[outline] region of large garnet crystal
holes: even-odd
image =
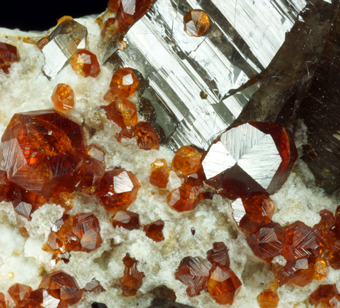
[[[77,179],[76,175],[83,162],[86,151],[86,141],[83,128],[79,125],[56,111],[52,110],[46,110],[42,111],[33,111],[14,115],[3,135],[1,140],[8,179],[27,190],[38,193],[46,197],[64,191],[74,191]]]
[[[244,124],[229,128],[219,137],[215,140],[208,150],[203,156],[202,160],[202,164],[207,183],[215,188],[221,193],[232,199],[256,193],[264,193],[273,194],[281,187],[288,177],[297,157],[297,152],[292,135],[288,130],[275,123],[249,122]]]

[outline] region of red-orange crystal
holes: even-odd
[[[228,304],[232,305],[236,296],[239,292],[242,284],[241,282],[235,274],[230,268],[215,266],[212,270],[208,281],[207,288],[208,292],[217,303],[223,305]]]
[[[77,51],[72,57],[70,61],[71,66],[74,71],[79,75],[86,77],[96,77],[99,75],[100,71],[100,66],[96,55],[89,51],[84,49]]]
[[[140,216],[136,213],[132,213],[134,212],[119,210],[121,211],[116,212],[110,219],[110,221],[112,224],[114,228],[121,227],[131,231],[132,230],[136,230],[140,228],[139,217]]]
[[[6,304],[5,297],[3,293],[0,293],[0,308],[6,308]]]
[[[123,260],[125,267],[124,271],[124,275],[121,279],[120,277],[120,282],[122,286],[123,296],[127,296],[127,297],[136,295],[136,294],[138,290],[141,286],[143,281],[142,281],[145,276],[143,272],[138,271],[137,267],[138,261],[130,256],[131,255],[127,254],[126,255]]]
[[[151,238],[152,239],[156,242],[159,242],[164,240],[163,230],[164,226],[164,221],[162,220],[158,220],[156,221],[144,226],[144,231],[147,237]]]
[[[41,194],[44,196],[49,197],[57,193],[65,191],[70,192],[74,191],[77,179],[76,175],[82,162],[84,153],[86,153],[86,141],[84,131],[82,127],[61,114],[53,110],[46,110],[44,111],[33,111],[14,115],[4,133],[1,140],[7,175],[8,179],[27,190]]]
[[[323,244],[316,234],[313,229],[307,226],[303,222],[298,221],[290,225],[285,228],[285,238],[282,250],[282,254],[287,261],[294,261],[300,259],[305,258],[311,255],[321,256],[323,249]]]
[[[131,203],[136,200],[138,191],[141,186],[134,174],[121,168],[116,168],[112,170],[105,173],[96,192],[96,194],[99,198],[103,207],[110,212],[116,212],[120,210],[124,210],[128,208]]]
[[[11,297],[14,301],[16,303],[20,301],[25,299],[29,299],[30,293],[32,292],[32,288],[29,286],[17,283],[13,285],[8,289],[8,292]]]
[[[57,272],[45,275],[38,287],[45,289],[49,294],[55,298],[59,299],[66,304],[71,305],[78,303],[82,297],[83,291],[79,287],[74,277],[65,273],[61,271],[57,271]]]
[[[12,45],[5,43],[0,42],[0,70],[2,69],[4,73],[9,74],[10,63],[17,62],[21,59],[20,58],[16,47]]]
[[[278,306],[279,298],[278,294],[270,289],[267,289],[263,291],[257,296],[258,305],[259,303],[260,308],[275,308]]]
[[[61,206],[61,207],[65,209],[65,212],[67,212],[71,210],[73,208],[74,204],[74,200],[73,196],[70,193],[66,192],[61,192],[61,193],[54,195],[50,200],[51,202]]]
[[[241,231],[247,234],[251,234],[258,231],[262,225],[268,224],[271,220],[272,216],[274,212],[274,204],[272,200],[266,195],[262,194],[254,194],[256,195],[245,196],[236,200],[232,202],[231,206],[233,210],[233,216],[235,221],[239,227]]]
[[[201,192],[201,188],[197,186],[192,186],[188,184],[182,184],[180,187],[175,189],[168,194],[167,198],[167,202],[170,207],[175,210],[179,212],[194,210],[197,206],[203,197],[202,193]]]
[[[114,73],[111,80],[110,85],[111,92],[116,95],[120,98],[126,98],[134,94],[138,88],[139,82],[136,76],[133,71],[129,68],[121,68],[114,72]]]
[[[262,226],[258,231],[250,235],[248,235],[246,239],[249,246],[252,250],[255,255],[260,258],[267,262],[271,262],[275,256],[280,255],[282,251],[282,247],[284,239],[284,228],[278,224],[271,221],[271,222],[267,224]]]
[[[150,172],[149,180],[151,184],[160,188],[166,188],[169,180],[169,176],[171,171],[171,168],[167,166],[167,162],[163,159],[159,159],[152,163],[151,166],[151,174]]]
[[[7,175],[5,171],[0,170],[0,202],[4,201],[8,201],[8,194],[10,187],[10,183],[7,178]]]
[[[137,140],[137,144],[141,149],[148,150],[154,149],[155,150],[159,150],[159,138],[158,134],[150,122],[138,122],[136,126],[135,127],[135,136]]]
[[[212,268],[212,264],[208,261],[199,257],[185,257],[181,262],[178,268],[175,273],[175,278],[188,286],[187,287],[186,291],[189,297],[192,297],[198,295],[203,291],[206,290],[211,268]]]
[[[339,307],[340,303],[340,296],[335,284],[329,284],[325,285],[320,285],[309,297],[309,304],[310,304],[316,307],[332,307],[334,308]]]
[[[127,32],[130,27],[146,14],[149,9],[151,8],[152,0],[109,0],[108,7],[109,11],[117,13],[117,20],[118,22],[117,27],[119,31],[123,33]]]
[[[228,268],[230,267],[230,260],[228,252],[228,248],[226,246],[223,242],[215,242],[213,245],[213,249],[209,250],[207,253],[207,257],[208,261],[215,265]]]
[[[192,10],[184,16],[184,29],[189,36],[199,37],[204,35],[209,29],[210,25],[210,21],[208,16],[204,11],[200,10]]]
[[[128,100],[115,97],[113,101],[107,106],[102,106],[101,108],[105,110],[107,118],[111,120],[117,124],[122,128],[126,126],[132,126],[136,125],[138,121],[137,108],[135,104]]]
[[[57,111],[67,111],[73,108],[75,103],[74,100],[74,92],[72,88],[69,85],[65,84],[58,84],[54,89],[52,94],[51,99]]]
[[[201,167],[201,156],[199,152],[195,149],[190,146],[183,146],[177,150],[173,159],[172,163],[172,167],[178,170],[185,176],[191,174],[193,174],[199,171]]]

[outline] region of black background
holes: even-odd
[[[25,0],[0,0],[0,27],[12,29],[17,28],[24,31],[36,30],[41,31],[47,30],[56,25],[59,18],[65,15],[69,15],[75,18],[82,17],[86,15],[97,14],[104,12],[107,6],[108,0],[88,0],[84,1],[76,0],[47,0],[43,1]]]

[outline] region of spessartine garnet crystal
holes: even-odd
[[[213,187],[221,193],[231,199],[235,199],[239,197],[256,193],[262,193],[273,194],[281,187],[288,177],[297,157],[297,152],[291,132],[280,125],[273,123],[253,122],[249,122],[233,127],[229,128],[219,137],[215,140],[208,150],[203,156],[202,163],[206,183]]]
[[[20,58],[16,47],[12,45],[6,43],[0,42],[0,68],[4,73],[9,74],[9,70],[7,70],[11,67],[11,63],[15,62],[19,62]]]

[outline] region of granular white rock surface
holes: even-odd
[[[214,242],[223,241],[229,249],[231,268],[243,283],[241,290],[233,306],[241,308],[258,307],[256,296],[268,286],[273,277],[268,264],[255,257],[246,242],[244,236],[235,225],[232,218],[228,200],[218,196],[200,203],[196,210],[185,214],[179,214],[171,210],[166,203],[166,195],[160,195],[155,187],[151,186],[148,180],[150,164],[158,158],[165,158],[170,165],[174,154],[163,145],[159,151],[145,151],[138,148],[134,139],[119,144],[114,137],[120,128],[106,118],[98,106],[107,104],[102,98],[108,89],[113,72],[112,64],[101,65],[101,72],[97,78],[77,76],[68,64],[55,79],[49,80],[40,72],[44,62],[43,55],[35,45],[24,43],[18,36],[39,36],[43,33],[28,33],[0,28],[0,41],[15,45],[19,50],[21,61],[13,64],[8,76],[0,70],[0,137],[14,113],[54,108],[50,98],[55,86],[59,83],[69,84],[75,92],[75,107],[68,115],[75,121],[88,127],[95,129],[95,134],[88,140],[88,144],[96,144],[105,150],[107,169],[120,166],[134,173],[142,185],[137,199],[128,209],[140,215],[141,226],[162,218],[165,222],[164,233],[165,240],[157,243],[146,237],[142,230],[129,231],[121,228],[114,229],[109,221],[111,215],[105,211],[94,197],[75,195],[75,205],[70,214],[82,212],[93,213],[99,218],[103,243],[94,253],[72,252],[70,261],[67,265],[60,261],[55,267],[50,262],[52,255],[40,249],[49,235],[52,223],[63,215],[63,209],[53,204],[47,204],[34,213],[30,222],[15,213],[11,204],[3,201],[0,206],[0,291],[5,293],[11,308],[14,304],[6,292],[11,285],[16,282],[29,285],[33,288],[37,288],[43,275],[54,270],[62,270],[76,277],[79,286],[83,287],[95,277],[107,291],[97,296],[86,292],[82,300],[72,307],[79,308],[89,308],[94,301],[106,303],[108,307],[148,307],[153,299],[149,292],[157,286],[164,285],[175,291],[178,302],[196,307],[219,307],[207,292],[191,299],[186,294],[186,286],[174,278],[174,274],[181,260],[187,256],[199,256],[204,258]],[[315,186],[313,177],[308,168],[302,161],[298,160],[288,180],[279,192],[272,196],[276,206],[273,220],[284,225],[299,220],[312,227],[319,219],[318,211],[325,208],[334,211],[339,202],[336,198],[325,195],[323,191]],[[280,298],[279,307],[288,307],[305,308],[308,295],[321,283],[339,283],[340,272],[331,269],[329,275],[321,282],[315,281],[303,288],[288,284],[277,290]],[[118,279],[123,276],[124,267],[122,261],[126,253],[139,260],[138,269],[146,274],[142,285],[136,297],[123,298]],[[99,48],[100,29],[94,21],[95,16],[76,20],[86,26],[89,32],[89,50],[98,55],[102,52]],[[18,227],[26,226],[30,237],[26,239],[19,234]],[[298,146],[305,137],[303,127],[296,135]],[[0,169],[4,169],[3,160],[0,155]],[[138,97],[134,97],[134,102],[138,103]],[[193,236],[192,229],[196,231]]]

